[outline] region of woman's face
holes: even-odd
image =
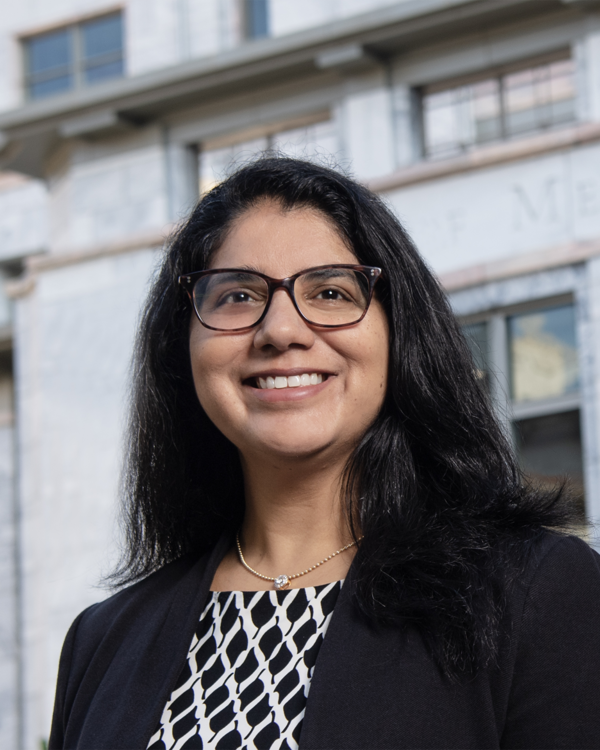
[[[385,395],[388,360],[388,330],[387,319],[379,302],[374,298],[365,317],[360,323],[341,329],[318,329],[302,320],[285,290],[276,290],[266,316],[257,327],[243,332],[221,332],[207,329],[192,315],[190,333],[191,362],[196,391],[202,407],[219,430],[233,442],[248,460],[253,456],[264,458],[347,457],[379,412]],[[274,278],[284,278],[311,267],[332,264],[357,264],[357,259],[344,243],[330,222],[316,210],[301,208],[283,212],[275,202],[265,202],[236,219],[224,243],[212,258],[211,268],[251,268]],[[259,378],[280,378],[304,375],[320,375],[321,383],[282,388],[261,388]]]

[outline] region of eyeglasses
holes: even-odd
[[[373,294],[375,284],[382,272],[381,268],[358,265],[329,265],[310,268],[283,279],[274,279],[263,274],[242,269],[215,269],[196,272],[180,276],[178,280],[189,296],[198,319],[208,329],[224,331],[241,331],[258,325],[266,316],[274,292],[281,287],[287,292],[300,316],[309,324],[325,328],[335,328],[355,324],[361,321],[367,313]]]

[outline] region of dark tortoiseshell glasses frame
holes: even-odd
[[[331,264],[304,269],[290,277],[279,279],[275,279],[264,274],[248,269],[233,268],[213,269],[193,272],[179,276],[178,283],[184,288],[188,295],[195,313],[201,324],[211,330],[232,332],[249,330],[259,325],[264,319],[269,309],[274,292],[280,288],[285,290],[291,299],[297,312],[304,321],[310,325],[321,328],[341,328],[356,324],[362,321],[368,311],[373,295],[375,284],[382,274],[382,268],[361,265],[341,264]],[[309,319],[301,310],[295,297],[294,286],[295,282],[300,276],[315,271],[324,271],[328,269],[345,269],[354,271],[361,274],[365,279],[368,285],[368,294],[365,301],[365,306],[360,316],[355,320],[347,322],[333,324],[317,323]],[[203,320],[197,307],[194,295],[194,290],[198,281],[204,277],[229,273],[237,273],[259,277],[267,283],[267,299],[263,310],[259,318],[252,324],[237,328],[224,328],[212,326]]]

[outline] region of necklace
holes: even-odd
[[[245,568],[254,575],[264,580],[273,582],[275,590],[282,590],[287,588],[292,580],[298,578],[307,574],[353,546],[363,539],[363,535],[354,541],[331,554],[311,567],[299,573],[292,575],[282,574],[276,577],[268,577],[251,568],[245,560],[243,555],[239,538],[239,530],[236,534],[236,541],[238,553],[240,561]]]

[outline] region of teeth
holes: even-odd
[[[315,373],[305,373],[305,374],[286,377],[282,376],[278,376],[274,377],[268,376],[266,378],[258,377],[258,384],[261,389],[274,389],[293,388],[301,386],[316,385],[323,382],[323,375]]]

